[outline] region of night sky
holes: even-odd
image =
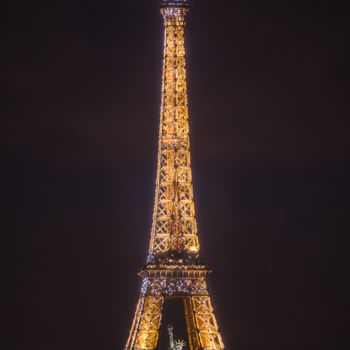
[[[191,144],[195,200],[202,256],[215,271],[209,279],[209,286],[226,350],[320,350],[349,348],[349,266],[347,237],[350,231],[350,181],[349,93],[350,89],[349,8],[345,1],[195,0],[187,19],[186,36]],[[162,57],[162,23],[158,0],[42,1],[5,0],[1,6],[0,16],[4,35],[0,58],[2,68],[1,101],[1,208],[5,271],[3,287],[7,321],[1,341],[7,343],[5,350],[112,350],[124,348],[140,288],[140,279],[135,275],[145,261],[151,226],[155,182]],[[169,310],[164,322],[173,322],[178,315]],[[183,326],[180,321],[175,321],[179,337]]]

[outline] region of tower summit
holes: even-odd
[[[152,350],[156,348],[164,301],[174,297],[183,299],[189,342],[191,350],[223,350],[224,346],[218,329],[206,283],[206,276],[211,270],[201,261],[194,204],[190,152],[184,37],[185,16],[189,8],[190,0],[160,0],[160,6],[164,21],[164,44],[158,158],[155,197],[151,235],[146,265],[138,272],[142,279],[141,292],[125,350]]]

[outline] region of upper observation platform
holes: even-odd
[[[189,8],[190,6],[190,0],[161,0],[161,8]]]

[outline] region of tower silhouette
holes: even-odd
[[[206,283],[206,276],[211,271],[201,260],[194,205],[190,153],[187,96],[184,36],[185,16],[189,8],[190,0],[162,0],[160,4],[164,22],[164,47],[158,156],[158,160],[155,199],[150,243],[146,265],[138,272],[142,279],[142,287],[135,314],[126,346],[126,350],[152,350],[156,348],[164,301],[171,298],[183,298],[190,350],[222,350],[224,346],[218,329]]]

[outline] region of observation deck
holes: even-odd
[[[190,0],[161,0],[161,4],[160,7],[163,8],[189,8],[190,6]]]

